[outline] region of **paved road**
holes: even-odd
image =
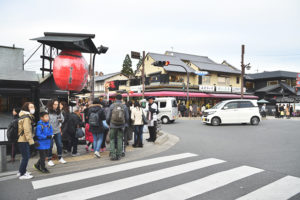
[[[173,124],[164,126],[165,130],[178,136],[182,139],[177,145],[162,153],[139,160],[100,168],[96,169],[57,176],[55,175],[38,178],[32,181],[24,181],[12,180],[0,182],[0,199],[83,199],[152,199],[213,199],[223,200],[236,199],[261,199],[280,200],[285,199],[300,200],[300,135],[299,131],[300,125],[298,121],[280,120],[266,120],[260,126],[240,125],[221,126],[217,127],[206,126],[195,120],[187,121],[179,121]],[[6,188],[14,188],[14,192],[7,192]]]

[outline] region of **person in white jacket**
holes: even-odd
[[[143,128],[144,124],[145,116],[143,109],[141,107],[139,102],[135,102],[134,107],[131,111],[131,117],[134,128],[134,144],[131,146],[136,147],[143,147]]]
[[[156,103],[154,102],[155,98],[153,97],[148,97],[148,106],[146,106],[145,110],[147,114],[148,125],[149,133],[150,137],[147,139],[145,139],[149,142],[155,142],[156,138],[156,134],[157,120],[158,107]]]

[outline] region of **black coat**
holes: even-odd
[[[69,136],[73,138],[74,136],[75,138],[76,130],[79,127],[84,127],[84,124],[81,118],[82,117],[80,117],[76,114],[75,113],[71,113],[69,116],[69,120],[67,126],[68,124],[67,132]]]
[[[96,105],[91,105],[89,108],[88,116],[87,120],[88,120],[91,113],[98,113],[99,117],[99,122],[100,126],[98,127],[94,127],[90,126],[89,131],[93,133],[94,134],[100,133],[104,133],[105,129],[104,131],[103,122],[101,121],[106,120],[105,112],[103,108],[102,109],[100,105],[94,104]]]

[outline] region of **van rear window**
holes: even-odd
[[[177,103],[176,100],[173,100],[172,103],[172,107],[177,107]]]

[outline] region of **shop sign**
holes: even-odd
[[[241,91],[241,87],[232,87],[232,93],[240,93]],[[246,88],[244,86],[243,91],[244,92],[246,92]]]
[[[216,92],[231,92],[231,87],[227,86],[216,86]]]
[[[214,92],[215,88],[215,86],[207,85],[199,85],[199,91],[210,92]]]
[[[130,91],[141,93],[142,89],[142,85],[139,85],[135,86],[130,86]]]

